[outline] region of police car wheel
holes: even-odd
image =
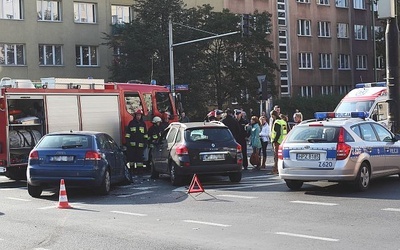
[[[285,180],[286,184],[288,188],[295,191],[300,190],[303,184],[303,181],[293,180]]]
[[[358,191],[363,191],[367,189],[368,189],[370,181],[370,171],[369,167],[367,163],[363,162],[360,167],[359,171],[355,180],[355,189]]]

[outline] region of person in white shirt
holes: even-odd
[[[266,168],[267,150],[268,143],[270,139],[270,127],[267,121],[267,117],[266,116],[262,116],[260,117],[261,127],[260,138],[262,146],[261,152],[262,154],[262,163],[260,168],[263,169],[265,169]]]

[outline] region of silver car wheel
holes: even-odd
[[[365,188],[367,188],[369,184],[370,179],[370,175],[369,170],[367,166],[362,166],[362,168],[360,172],[360,182],[361,182],[360,184]]]

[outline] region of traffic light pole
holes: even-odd
[[[198,39],[188,41],[174,44],[173,41],[173,31],[172,22],[170,18],[169,23],[169,48],[170,56],[169,54],[170,66],[170,76],[171,92],[173,96],[175,102],[175,92],[174,71],[174,63],[173,48],[182,45],[198,42],[217,38],[221,37],[228,36],[240,33],[242,31],[238,31],[226,33]]]

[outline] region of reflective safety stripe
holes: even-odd
[[[148,139],[149,138],[147,134],[145,134],[144,137],[146,139]]]
[[[135,145],[136,147],[136,142],[130,142],[130,145],[134,147]]]
[[[139,131],[142,133],[144,133],[145,129],[144,127],[139,127]]]
[[[136,132],[136,127],[131,127],[130,130],[132,132]]]
[[[153,135],[152,138],[154,139],[158,139],[158,135]]]
[[[144,167],[144,164],[141,162],[136,162],[135,164],[135,168]]]
[[[138,147],[144,147],[144,143],[138,143]]]
[[[125,138],[130,138],[130,134],[128,132],[125,136]]]

